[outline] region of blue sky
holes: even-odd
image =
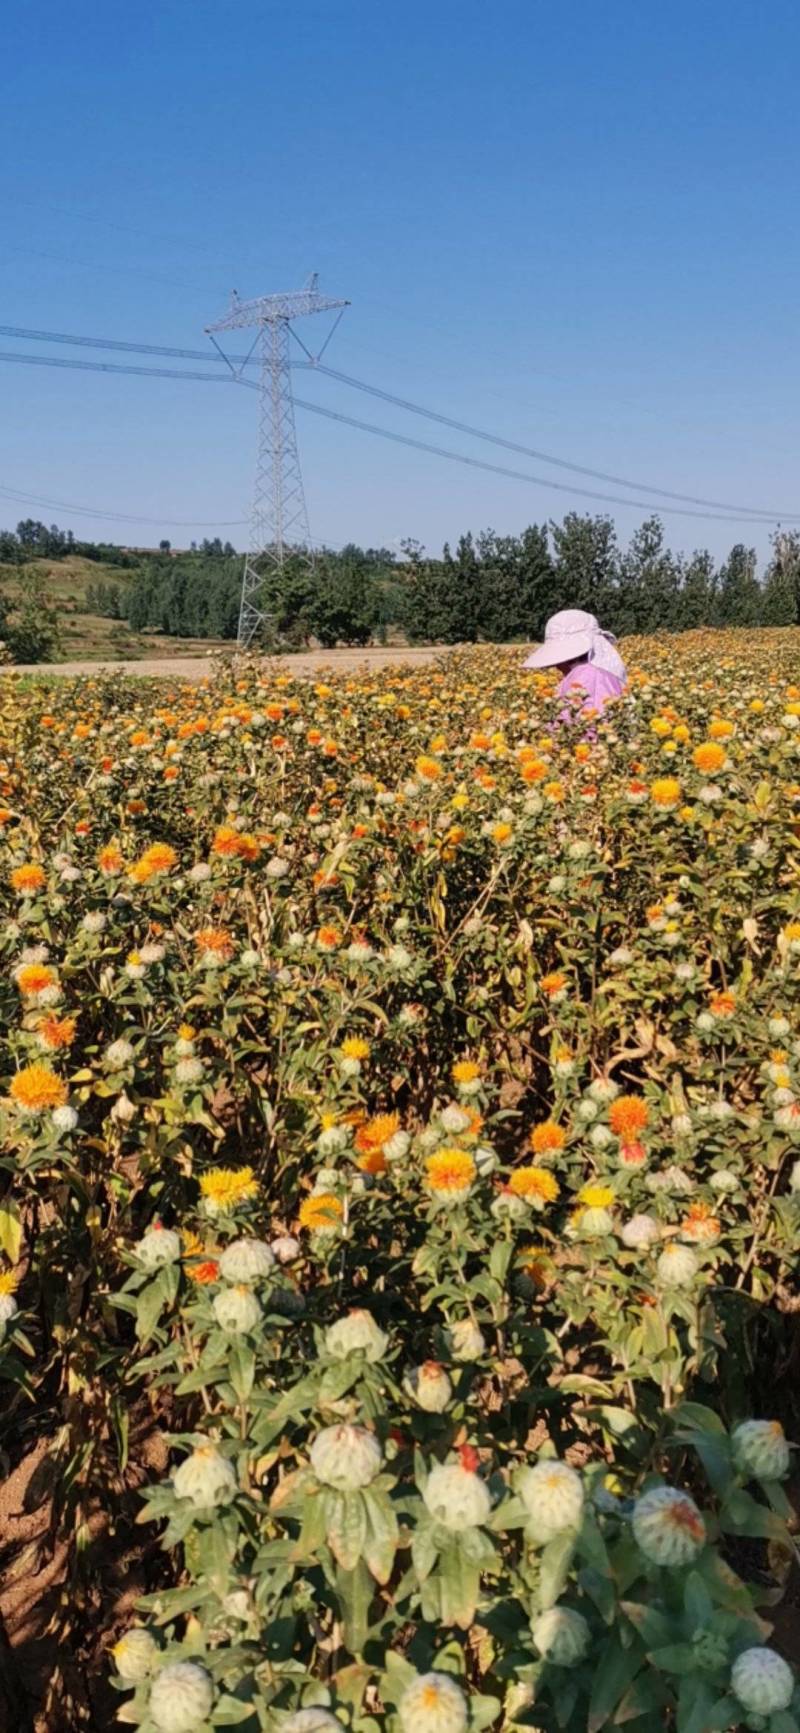
[[[4,17],[4,96],[0,121],[0,323],[196,347],[236,286],[244,297],[296,286],[315,268],[325,289],[353,301],[325,359],[379,386],[565,458],[676,490],[757,506],[800,511],[797,346],[798,11],[793,4],[605,0],[368,3],[189,0],[30,0]],[[241,543],[254,466],[256,397],[232,387],[0,365],[0,487],[158,520],[135,529],[55,508],[30,509],[84,533],[149,542],[167,533],[178,546],[215,529]],[[297,411],[312,534],[388,545],[412,535],[434,550],[466,528],[512,532],[570,509],[605,509],[554,491],[454,466]],[[364,419],[502,464],[504,455],[323,379],[298,375],[298,394]],[[672,545],[723,552],[740,538],[767,552],[768,528],[663,514]],[[640,508],[608,506],[624,539],[645,514]],[[0,522],[13,523],[27,508],[0,497]],[[541,464],[508,457],[512,465],[548,474]]]

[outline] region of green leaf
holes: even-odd
[[[328,1502],[327,1541],[338,1563],[344,1571],[353,1571],[363,1554],[367,1533],[367,1514],[362,1494],[358,1491],[338,1491],[329,1496]]]
[[[613,1584],[609,1577],[590,1565],[580,1569],[578,1579],[582,1592],[593,1602],[605,1624],[610,1626],[613,1622],[616,1610],[616,1601]]]
[[[621,1610],[634,1626],[645,1643],[650,1647],[662,1646],[668,1642],[673,1630],[672,1621],[663,1613],[651,1606],[641,1603],[621,1601]]]
[[[727,1499],[720,1512],[720,1525],[723,1531],[753,1538],[772,1539],[791,1546],[785,1523],[776,1513],[759,1504],[744,1490],[735,1490]]]
[[[413,1533],[411,1545],[412,1561],[420,1583],[426,1580],[435,1566],[439,1554],[431,1528],[427,1526],[420,1525]]]
[[[356,1662],[341,1668],[332,1676],[336,1687],[336,1698],[346,1703],[356,1711],[360,1709],[367,1686],[373,1674],[373,1669],[365,1664]]]
[[[714,1724],[709,1718],[714,1708],[714,1693],[711,1687],[695,1675],[684,1678],[681,1683],[676,1718],[676,1733],[707,1733]]]
[[[253,1705],[240,1701],[226,1693],[215,1704],[212,1716],[212,1726],[227,1726],[240,1724],[244,1721],[253,1717]]]
[[[693,1634],[702,1630],[707,1626],[713,1615],[713,1602],[703,1578],[696,1571],[692,1571],[687,1578],[684,1589],[684,1605],[686,1614],[693,1628]]]
[[[339,1599],[346,1646],[356,1657],[362,1653],[369,1630],[369,1614],[373,1593],[372,1581],[364,1563],[360,1561],[353,1570],[338,1569],[336,1575],[336,1588]]]
[[[470,1698],[470,1733],[482,1733],[483,1729],[491,1726],[498,1716],[502,1707],[501,1700],[490,1695],[472,1694]]]
[[[231,1348],[227,1368],[228,1378],[239,1402],[243,1404],[247,1402],[253,1387],[255,1372],[255,1355],[251,1345],[235,1337]]]
[[[390,1649],[385,1655],[384,1672],[382,1676],[380,1690],[381,1699],[393,1707],[396,1706],[404,1692],[417,1678],[417,1670],[405,1657]]]
[[[157,1276],[140,1291],[136,1303],[136,1335],[143,1344],[151,1338],[166,1300],[166,1291],[163,1279],[165,1271],[161,1270]]]
[[[586,1728],[586,1733],[599,1733],[609,1720],[642,1664],[641,1652],[635,1647],[623,1649],[616,1631],[603,1643],[594,1676],[590,1698]]]
[[[502,1285],[506,1279],[513,1249],[512,1242],[502,1239],[495,1241],[490,1252],[489,1267],[491,1276]]]
[[[480,1584],[480,1568],[472,1563],[460,1546],[456,1543],[440,1555],[438,1577],[441,1599],[441,1619],[444,1624],[454,1624],[466,1631],[473,1622]]]
[[[697,1430],[676,1433],[670,1444],[687,1443],[695,1450],[701,1461],[710,1485],[719,1496],[724,1497],[733,1482],[733,1470],[729,1442],[727,1438],[719,1438],[710,1433]]]
[[[22,1226],[19,1210],[16,1204],[12,1202],[7,1202],[0,1209],[0,1248],[12,1265],[16,1265],[19,1259],[22,1241]]]
[[[124,1472],[128,1464],[129,1410],[127,1405],[116,1392],[111,1398],[109,1406],[109,1412],[117,1449],[120,1470]]]
[[[292,1557],[299,1562],[304,1562],[318,1555],[326,1540],[328,1513],[328,1500],[325,1493],[308,1491],[304,1497],[301,1532],[292,1550]]]
[[[358,1380],[362,1370],[361,1364],[353,1362],[347,1362],[336,1364],[327,1368],[319,1384],[319,1406],[324,1407],[340,1400]]]
[[[197,1574],[206,1579],[217,1595],[221,1597],[228,1591],[230,1576],[230,1569],[236,1546],[231,1545],[222,1527],[217,1521],[198,1532],[197,1545],[197,1555],[200,1569]]]
[[[546,1610],[554,1605],[562,1593],[568,1579],[571,1564],[576,1545],[576,1535],[570,1532],[558,1535],[545,1546],[540,1555],[540,1571],[539,1598],[541,1610]]]
[[[660,1670],[683,1675],[688,1674],[695,1666],[695,1655],[692,1644],[680,1642],[649,1650],[647,1658],[650,1663]]]
[[[366,1518],[366,1534],[363,1547],[363,1555],[370,1571],[380,1584],[387,1583],[391,1575],[399,1537],[397,1519],[387,1494],[368,1487],[362,1494]]]
[[[717,1414],[703,1404],[687,1401],[679,1404],[673,1412],[673,1419],[679,1427],[695,1428],[722,1438],[727,1438],[725,1426]]]
[[[613,1724],[619,1727],[646,1714],[650,1715],[652,1711],[662,1711],[671,1701],[670,1691],[665,1682],[657,1673],[641,1673],[633,1682],[618,1706],[615,1714]],[[652,1718],[646,1725],[662,1727],[665,1717],[659,1713],[658,1719]]]

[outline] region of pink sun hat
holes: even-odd
[[[616,641],[613,635],[602,630],[595,616],[581,610],[563,610],[551,617],[546,624],[544,641],[523,663],[524,669],[544,669],[579,658],[616,671],[616,663],[625,673],[621,659],[612,647]]]

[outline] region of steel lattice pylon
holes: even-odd
[[[234,290],[229,313],[205,330],[215,343],[214,333],[256,327],[256,334],[248,359],[257,350],[260,363],[258,450],[248,549],[245,557],[238,628],[238,647],[247,649],[265,625],[268,617],[262,602],[265,570],[281,570],[289,553],[302,547],[310,561],[313,557],[296,436],[290,362],[292,320],[314,313],[342,309],[349,303],[320,295],[316,273],[302,290],[241,301]],[[238,369],[228,362],[237,378],[245,363]]]

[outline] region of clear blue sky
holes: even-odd
[[[353,301],[327,356],[335,367],[563,457],[691,493],[800,512],[798,405],[798,8],[789,2],[572,0],[427,0],[279,5],[271,0],[65,0],[31,0],[6,9],[3,27],[4,90],[0,130],[0,323],[202,347],[204,325],[223,310],[234,284],[244,297],[297,286],[316,268],[324,288]],[[213,530],[166,527],[167,518],[224,524],[247,516],[256,431],[254,395],[229,387],[0,366],[0,485],[70,502],[164,519],[134,531],[55,508],[32,512],[85,533],[148,542],[166,533],[179,545]],[[297,412],[312,534],[382,544],[415,535],[433,550],[465,528],[511,531],[591,502],[450,465]],[[324,380],[298,376],[298,393],[366,419],[503,463],[504,456]],[[767,529],[664,515],[672,543],[722,552],[736,539],[767,549]],[[610,507],[624,539],[644,513]],[[14,523],[26,508],[0,501],[0,523]]]

